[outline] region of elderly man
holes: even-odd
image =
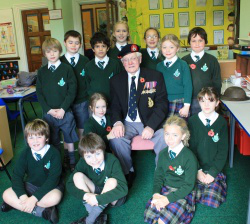
[[[140,68],[141,58],[141,54],[137,45],[133,44],[128,44],[123,48],[118,56],[121,58],[125,71],[111,78],[111,120],[113,125],[112,132],[114,134],[115,138],[110,141],[111,148],[120,161],[123,171],[127,178],[129,187],[131,188],[135,175],[131,157],[131,142],[132,138],[138,135],[141,135],[143,139],[150,139],[154,144],[154,150],[156,154],[156,162],[157,162],[159,152],[166,147],[162,126],[163,122],[165,121],[168,110],[168,104],[165,83],[162,74],[154,70],[144,68]]]

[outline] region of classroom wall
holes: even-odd
[[[250,27],[249,18],[250,20],[249,14],[250,4],[250,0],[241,0],[240,15],[240,38],[245,38],[249,37],[250,39]],[[239,42],[246,45],[246,42],[243,42],[241,41]]]

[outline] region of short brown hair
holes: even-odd
[[[74,30],[70,30],[66,32],[64,36],[64,42],[66,42],[69,37],[71,37],[78,38],[81,45],[82,38],[81,34],[77,31]]]
[[[217,91],[214,87],[203,87],[199,93],[198,92],[197,99],[198,101],[202,100],[205,95],[207,95],[208,96],[210,101],[212,102],[215,101],[219,101],[219,95]]]
[[[207,34],[206,32],[203,28],[199,27],[194,27],[193,29],[189,31],[188,38],[188,44],[190,44],[191,38],[194,37],[194,38],[198,35],[203,39],[204,39],[206,45],[208,42],[207,38]]]
[[[42,50],[45,57],[45,52],[48,50],[57,49],[61,55],[62,51],[62,47],[60,43],[57,39],[53,38],[48,38],[50,39],[46,39],[43,43],[42,46]]]
[[[33,135],[38,135],[45,136],[46,139],[49,139],[50,135],[50,131],[49,126],[46,122],[41,119],[35,119],[27,124],[24,131],[25,136],[26,140],[28,136]]]
[[[105,143],[102,138],[98,135],[94,133],[89,133],[85,135],[80,139],[78,147],[80,156],[83,157],[85,153],[93,153],[97,150],[103,150],[101,151],[105,152],[106,147]]]
[[[166,35],[162,38],[161,42],[163,45],[163,42],[167,41],[167,40],[174,44],[177,48],[180,48],[180,41],[176,35],[172,34],[168,34]]]
[[[188,141],[190,138],[190,133],[186,122],[183,118],[176,116],[178,115],[172,115],[174,116],[170,116],[166,121],[163,127],[165,131],[165,129],[166,127],[171,125],[175,125],[179,127],[180,127],[181,131],[183,135],[186,134],[186,135],[183,141],[184,146],[188,146],[189,144],[188,145]]]

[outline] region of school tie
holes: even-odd
[[[98,64],[99,68],[103,70],[104,70],[104,63],[106,62],[102,61],[99,61]]]
[[[121,46],[120,48],[121,50],[126,46]]]
[[[206,119],[206,127],[210,127],[210,122],[211,120],[210,119]]]
[[[166,67],[169,68],[169,67],[172,62],[168,61],[170,62],[166,62]]]
[[[101,170],[100,168],[94,168],[95,173],[98,175],[100,175],[102,171]]]
[[[56,68],[55,65],[51,65],[49,68],[50,71],[53,72],[57,69]]]
[[[171,150],[169,150],[169,156],[172,161],[176,156],[176,153]]]
[[[152,56],[151,57],[152,60],[156,60],[156,58],[155,51],[151,51]]]
[[[34,153],[37,161],[40,161],[41,159],[41,154],[37,153]]]
[[[76,57],[71,57],[70,60],[71,58],[71,63],[70,63],[74,68],[75,64],[75,60],[74,62],[75,58]]]
[[[104,119],[101,119],[101,123],[102,127],[106,127],[104,126],[106,125]]]
[[[196,62],[200,60],[200,57],[197,55],[193,56],[196,58]]]
[[[130,92],[129,103],[128,116],[132,119],[130,120],[135,121],[137,115],[136,104],[136,89],[135,80],[136,76],[133,76],[132,79],[130,88]]]

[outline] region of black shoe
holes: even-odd
[[[128,185],[129,190],[131,188],[135,178],[135,172],[131,172],[130,170],[129,174],[125,175]]]
[[[45,209],[42,213],[42,217],[47,220],[54,224],[59,222],[58,212],[56,206],[51,206],[53,207],[45,208]]]
[[[73,164],[69,164],[71,174],[75,169],[76,164],[75,163]]]
[[[107,224],[107,220],[108,218],[107,214],[103,213],[99,215],[96,219],[94,224]]]
[[[3,202],[1,206],[1,211],[3,212],[7,212],[11,210],[12,209],[14,208],[7,204],[8,203]]]
[[[86,224],[86,217],[83,217],[78,220],[71,223],[72,224]]]

